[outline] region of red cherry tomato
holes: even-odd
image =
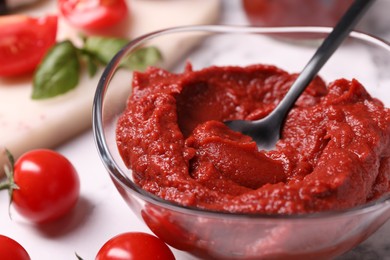
[[[57,31],[57,16],[50,16],[39,18],[34,18],[22,15],[9,15],[7,16],[0,16],[0,76],[13,76],[25,74],[33,71],[40,62],[50,47],[55,44]]]
[[[96,256],[96,260],[142,260],[146,259],[151,260],[157,259],[162,260],[174,260],[175,258],[172,252],[168,246],[161,240],[155,236],[146,233],[138,232],[127,232],[114,237],[105,243]]]
[[[60,12],[70,24],[77,28],[89,30],[93,30],[105,28],[112,26],[118,23],[127,16],[128,12],[128,8],[125,0],[59,0],[58,3]]]
[[[59,218],[71,210],[78,200],[80,189],[79,177],[75,169],[68,159],[54,151],[42,149],[27,152],[18,159],[14,166],[14,181],[18,188],[13,190],[12,197],[12,205],[16,210],[20,214],[32,222],[38,223],[42,223],[54,220]]]
[[[30,260],[30,257],[27,252],[19,243],[12,239],[6,236],[0,235],[0,253],[1,259],[8,260],[6,259],[19,260]]]

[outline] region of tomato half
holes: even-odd
[[[22,15],[10,15],[6,16],[0,16],[0,76],[13,76],[25,74],[33,71],[40,62],[50,47],[54,45],[56,41],[57,27],[57,16],[48,16],[40,18],[34,18]]]
[[[41,223],[52,221],[61,217],[72,209],[78,200],[80,189],[80,184],[78,175],[75,169],[69,160],[62,155],[52,150],[39,149],[30,151],[21,156],[16,162],[14,166],[14,183],[19,187],[13,190],[12,197],[12,205],[16,210],[20,214],[32,222]]]
[[[0,255],[1,259],[23,260],[30,260],[30,257],[26,250],[17,242],[14,240],[6,236],[2,235],[0,235]]]
[[[157,259],[162,260],[174,260],[175,258],[172,252],[168,246],[161,240],[155,236],[146,233],[138,232],[128,232],[116,236],[107,241],[102,247],[99,251],[96,257],[96,260],[142,260],[146,259],[151,260]]]
[[[106,28],[114,25],[118,23],[126,17],[128,13],[128,8],[125,0],[58,0],[59,8],[61,13],[69,23],[75,27],[82,29],[91,30]]]

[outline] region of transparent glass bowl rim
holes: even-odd
[[[286,27],[263,27],[243,26],[221,25],[192,25],[188,26],[181,26],[168,28],[148,33],[138,37],[132,40],[117,53],[105,68],[98,83],[93,103],[92,114],[92,128],[96,146],[102,161],[106,169],[114,180],[120,184],[123,188],[147,202],[158,205],[164,208],[185,213],[212,217],[217,218],[237,218],[260,219],[273,219],[290,220],[326,218],[347,215],[361,214],[375,210],[380,206],[385,206],[390,203],[390,194],[385,195],[378,199],[362,205],[342,210],[327,211],[314,213],[286,215],[280,214],[233,213],[220,211],[216,211],[194,207],[185,206],[169,201],[163,199],[144,190],[133,182],[126,173],[121,171],[119,166],[115,162],[111,154],[104,136],[103,117],[103,112],[104,97],[121,59],[135,47],[144,42],[163,35],[169,34],[191,32],[202,32],[219,34],[230,33],[246,33],[266,35],[285,34],[289,33],[294,34],[306,33],[327,34],[331,32],[332,27],[308,27],[304,26]],[[377,37],[358,31],[352,31],[349,37],[364,41],[373,44],[386,50],[390,53],[390,43]]]

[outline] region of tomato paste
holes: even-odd
[[[319,77],[314,79],[289,113],[282,132],[282,137],[273,151],[259,151],[250,137],[231,130],[222,123],[226,120],[239,119],[252,120],[262,118],[272,111],[285,94],[297,76],[273,66],[264,65],[212,67],[194,71],[189,64],[184,72],[176,74],[157,68],[150,68],[145,72],[135,72],[133,78],[133,91],[128,101],[126,109],[118,121],[117,130],[117,144],[125,164],[131,169],[135,182],[145,190],[162,198],[182,205],[212,210],[230,212],[291,214],[343,209],[362,204],[375,199],[389,191],[390,177],[390,112],[378,99],[372,98],[361,84],[356,80],[339,79],[327,84]]]

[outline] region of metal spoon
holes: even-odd
[[[232,130],[240,132],[253,138],[259,149],[269,150],[273,149],[280,138],[280,133],[286,117],[288,113],[296,101],[318,72],[343,41],[349,34],[352,29],[375,0],[356,0],[350,7],[321,45],[308,63],[302,71],[285,96],[273,111],[269,115],[262,119],[254,121],[242,120],[234,120],[223,122]]]

